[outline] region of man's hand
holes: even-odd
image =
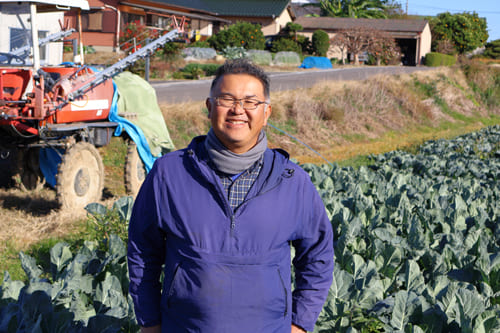
[[[293,324],[292,323],[291,329],[291,333],[306,333],[306,331],[299,327]]]
[[[141,327],[140,329],[140,333],[161,333],[161,326],[159,325],[151,327]]]

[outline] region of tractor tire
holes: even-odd
[[[146,177],[147,172],[144,164],[138,153],[136,144],[129,140],[128,146],[127,153],[125,161],[124,180],[126,192],[131,196],[136,197],[142,184]]]
[[[78,209],[83,208],[90,203],[99,201],[102,196],[104,184],[104,166],[100,155],[97,149],[91,144],[84,142],[79,142],[67,149],[63,157],[58,169],[56,191],[58,201],[62,209]]]
[[[16,186],[24,192],[39,191],[45,186],[45,179],[40,169],[39,156],[39,148],[32,148],[30,149],[17,150],[13,175],[13,179]]]

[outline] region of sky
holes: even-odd
[[[487,21],[487,28],[489,35],[488,41],[500,39],[500,0],[442,0],[438,1],[434,0],[398,0],[404,11],[406,8],[406,1],[408,1],[408,14],[413,15],[425,15],[433,16],[447,11],[451,13],[473,12],[475,11],[479,17],[484,17]]]
[[[500,0],[438,0],[396,0],[396,2],[400,3],[404,11],[406,9],[406,5],[408,2],[408,14],[412,15],[433,16],[447,11],[453,14],[465,12],[476,12],[481,17],[487,18],[487,28],[489,35],[488,41],[500,39]],[[316,0],[292,0],[292,2],[300,3],[313,2],[319,2]]]

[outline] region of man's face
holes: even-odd
[[[243,109],[239,102],[230,107],[219,105],[216,101],[216,97],[239,99],[249,99],[261,101],[265,101],[264,88],[259,79],[247,74],[225,74],[220,80],[214,88],[212,92],[212,98],[206,99],[206,105],[208,109],[212,127],[215,134],[220,141],[230,150],[235,153],[240,154],[249,150],[256,145],[260,133],[262,129],[266,124],[271,112],[271,107],[265,104],[259,104],[255,110],[247,110]]]

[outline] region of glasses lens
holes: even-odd
[[[242,100],[236,99],[229,97],[217,97],[216,99],[218,103],[218,105],[225,107],[233,107],[236,103],[242,105],[243,109],[248,110],[252,110],[256,109],[259,105],[263,103],[258,100],[254,99],[244,99]]]

